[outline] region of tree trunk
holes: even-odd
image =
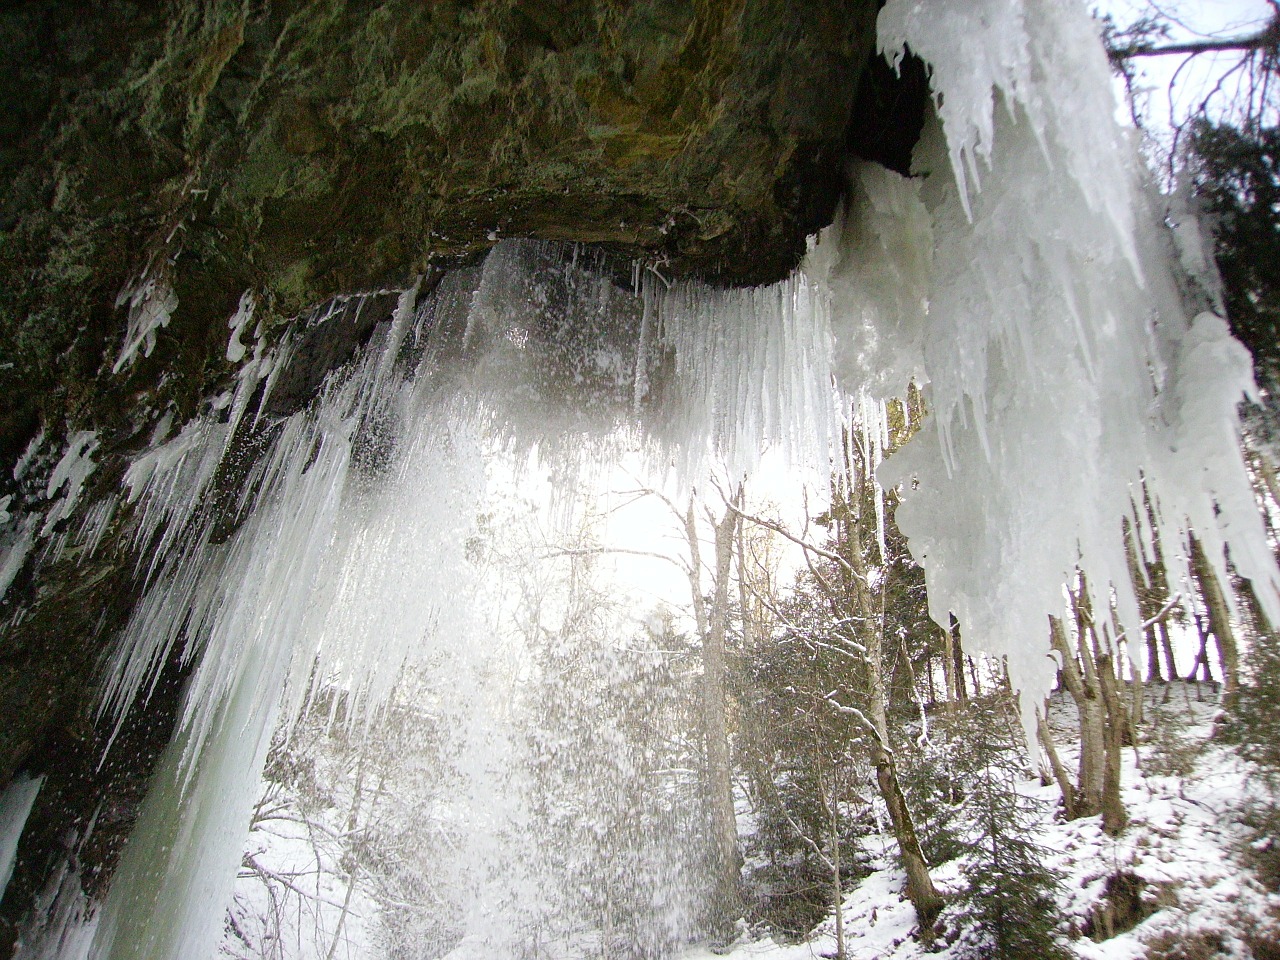
[[[1123,525],[1126,559],[1131,583],[1137,602],[1141,619],[1144,623],[1154,620],[1163,604],[1158,585],[1149,564],[1145,567],[1139,557],[1135,541],[1137,534],[1131,522],[1126,518]],[[1159,653],[1158,640],[1154,623],[1149,623],[1145,630],[1147,657],[1146,675],[1154,682],[1163,682]],[[1135,678],[1140,675],[1135,669]]]
[[[726,719],[725,666],[725,639],[728,621],[729,579],[738,514],[729,509],[715,527],[715,571],[711,609],[707,610],[700,588],[700,554],[694,510],[691,503],[686,516],[686,532],[689,540],[692,564],[690,576],[694,594],[695,615],[702,635],[702,715],[706,748],[707,788],[712,847],[713,873],[712,906],[717,933],[727,934],[743,911],[739,891],[741,859],[738,849],[732,790],[732,772]]]
[[[964,677],[964,657],[958,621],[952,616],[949,634],[953,659],[953,670],[956,698],[958,702],[964,702],[968,700]]]
[[[868,701],[872,730],[871,760],[876,769],[878,787],[887,807],[907,878],[906,893],[916,910],[921,930],[929,930],[941,909],[942,901],[932,882],[911,815],[900,786],[888,736],[887,695],[884,678],[884,614],[873,603],[869,586],[862,542],[862,526],[857,516],[846,514],[845,541],[847,545],[850,582],[854,610],[864,626],[859,635],[865,650],[868,685]],[[854,489],[855,478],[850,465],[846,464],[850,491]]]
[[[1121,757],[1128,717],[1117,690],[1114,659],[1110,653],[1102,653],[1097,656],[1097,667],[1106,713],[1103,787],[1102,792],[1102,819],[1104,832],[1111,836],[1118,836],[1129,823],[1120,794],[1121,780]]]
[[[1093,659],[1086,646],[1077,644],[1081,659],[1072,650],[1064,626],[1059,618],[1050,617],[1052,648],[1059,653],[1063,683],[1076,705],[1080,728],[1080,750],[1077,785],[1073,798],[1072,808],[1076,817],[1089,817],[1101,812],[1105,761],[1104,709],[1096,682]]]
[[[883,673],[883,638],[880,630],[873,627],[865,632],[864,639],[870,689],[869,702],[874,733],[871,749],[871,760],[876,769],[878,787],[887,807],[907,878],[906,893],[915,907],[922,931],[930,928],[941,909],[942,902],[933,885],[908,806],[900,787],[893,755],[888,745],[887,701]],[[855,572],[865,584],[865,573],[859,558]],[[871,617],[864,622],[872,623]]]
[[[1239,682],[1238,671],[1238,648],[1230,620],[1229,609],[1216,573],[1199,540],[1192,534],[1189,538],[1193,570],[1208,612],[1210,629],[1214,636],[1219,655],[1224,687],[1224,704],[1228,706],[1234,701]]]
[[[1159,641],[1155,625],[1151,625],[1145,630],[1146,640],[1147,663],[1146,668],[1147,679],[1155,683],[1164,683],[1165,679],[1161,666]]]
[[[1271,623],[1257,596],[1251,581],[1241,577],[1238,582],[1237,594],[1253,622],[1253,627],[1258,637],[1266,637],[1271,635],[1274,631]]]
[[[1120,795],[1121,777],[1121,754],[1126,735],[1131,731],[1130,718],[1118,693],[1117,664],[1110,647],[1103,649],[1104,639],[1094,618],[1087,582],[1082,573],[1079,591],[1074,596],[1078,634],[1078,644],[1087,681],[1095,686],[1095,700],[1100,700],[1103,712],[1102,733],[1102,779],[1100,800],[1104,832],[1114,836],[1122,832],[1128,821]]]
[[[843,895],[841,875],[841,860],[838,800],[839,773],[838,768],[833,771],[833,789],[828,791],[824,781],[819,777],[822,801],[828,815],[829,828],[831,837],[829,866],[832,872],[833,900],[836,940],[836,960],[846,960],[843,915]]]
[[[1166,674],[1171,682],[1179,677],[1174,650],[1165,620],[1161,620],[1156,626],[1158,630],[1166,667]]]
[[[965,656],[969,667],[973,688],[974,697],[980,697],[983,695],[982,684],[977,671],[976,663],[973,658]]]
[[[1154,616],[1169,600],[1169,584],[1155,507],[1149,493],[1144,486],[1143,499],[1150,535],[1151,561],[1145,564],[1147,579],[1152,589],[1156,591],[1154,608],[1150,614],[1144,614],[1144,621]],[[1171,682],[1179,678],[1176,660],[1166,621],[1162,618],[1155,625],[1164,659],[1164,675]]]
[[[1259,477],[1262,483],[1264,500],[1269,500],[1275,507],[1280,507],[1280,485],[1277,481],[1276,472],[1267,455],[1260,450],[1245,447],[1250,464],[1254,467],[1255,475]],[[1271,518],[1271,510],[1264,508],[1261,512],[1268,531],[1274,538],[1276,534]]]
[[[1187,678],[1187,682],[1197,682],[1197,672],[1203,671],[1203,683],[1215,683],[1208,660],[1208,649],[1209,631],[1204,618],[1196,611],[1194,618],[1199,639],[1199,648]]]
[[[895,837],[899,846],[904,869],[907,875],[906,892],[916,910],[921,930],[925,931],[931,927],[943,904],[934,886],[914,827],[914,823],[901,790],[892,753],[877,740],[873,740],[872,761],[876,769],[878,787],[886,803]]]
[[[1047,719],[1048,699],[1046,699],[1043,713],[1037,710],[1037,736],[1048,758],[1053,776],[1059,786],[1062,795],[1065,820],[1075,820],[1079,815],[1076,809],[1076,792],[1068,774],[1058,755]]]
[[[1130,666],[1132,677],[1132,685],[1130,714],[1131,742],[1135,749],[1139,741],[1139,733],[1145,722],[1145,688],[1141,669],[1130,660]]]

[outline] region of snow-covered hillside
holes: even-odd
[[[1131,823],[1118,839],[1105,836],[1099,816],[1064,823],[1057,814],[1058,788],[1031,777],[1018,787],[1050,816],[1039,827],[1037,839],[1046,850],[1045,863],[1061,877],[1059,896],[1064,946],[1083,960],[1207,960],[1218,957],[1269,959],[1280,956],[1280,895],[1267,892],[1240,856],[1251,832],[1242,819],[1250,805],[1266,798],[1267,787],[1234,751],[1213,737],[1219,695],[1209,685],[1177,683],[1149,688],[1146,700],[1151,723],[1141,748],[1124,752],[1123,797]],[[955,954],[945,938],[928,945],[920,940],[915,911],[903,894],[904,873],[893,863],[891,839],[878,837],[868,847],[877,869],[847,894],[843,907],[847,960],[947,960]],[[802,960],[835,956],[834,924],[830,918],[801,943],[782,945],[770,939],[742,940],[727,955],[734,960]],[[1060,693],[1054,697],[1050,715],[1067,767],[1075,766],[1074,709]],[[963,889],[960,861],[937,868],[934,880],[949,894]],[[703,947],[687,952],[685,960],[705,960],[722,954]]]
[[[1246,820],[1251,805],[1269,799],[1264,781],[1215,732],[1219,693],[1208,684],[1153,684],[1146,692],[1147,725],[1141,746],[1124,753],[1123,800],[1131,822],[1121,836],[1112,838],[1103,833],[1100,816],[1063,822],[1057,787],[1028,774],[1017,789],[1042,816],[1032,832],[1047,865],[1060,881],[1056,895],[1061,943],[1069,955],[1088,960],[1210,960],[1215,957],[1266,960],[1280,957],[1280,894],[1267,892],[1244,857],[1251,832]],[[370,837],[378,826],[377,805],[398,803],[383,786],[357,801],[341,771],[341,757],[331,757],[286,789],[273,782],[260,806],[222,946],[222,955],[239,958],[297,958],[470,957],[477,944],[449,939],[457,924],[441,899],[419,884],[420,902],[412,904],[389,898],[387,860],[416,855],[426,864],[429,849],[468,829],[442,806],[418,809],[415,829],[372,870],[351,869],[356,860],[342,853],[351,803],[372,804]],[[891,833],[869,832],[854,857],[867,875],[846,885],[843,918],[847,960],[955,960],[976,932],[952,905],[944,910],[931,943],[920,937],[915,911],[905,896]],[[683,950],[682,960],[806,960],[837,955],[834,922],[830,916],[799,942],[783,942],[762,924],[743,932],[728,950],[700,943]],[[1070,700],[1058,693],[1051,702],[1050,719],[1066,766],[1075,766],[1075,712]],[[934,867],[934,881],[953,902],[965,889],[964,858]],[[739,807],[744,844],[749,850],[755,819],[745,802]],[[488,920],[494,926],[518,920],[498,912]],[[300,801],[297,783],[309,781],[309,798]]]

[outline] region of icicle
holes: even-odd
[[[241,337],[247,325],[251,322],[257,305],[256,298],[251,290],[246,290],[242,294],[236,311],[228,321],[228,327],[232,332],[226,350],[225,356],[229,362],[240,363],[248,349],[241,341]]]
[[[69,437],[66,451],[50,475],[45,496],[51,500],[61,492],[61,496],[46,513],[44,523],[40,532],[41,536],[47,536],[57,523],[70,516],[76,506],[85,482],[96,466],[91,458],[98,445],[97,433],[93,431],[78,431]]]
[[[637,296],[643,297],[643,309],[640,333],[637,341],[634,380],[633,405],[633,416],[638,418],[641,413],[642,405],[650,393],[649,368],[651,361],[650,356],[654,334],[654,299],[650,296],[645,296],[639,288],[640,282],[638,271],[633,279]]]
[[[1235,444],[1234,402],[1249,385],[1248,359],[1211,314],[1187,322],[1119,134],[1113,132],[1107,67],[1083,10],[1052,0],[981,0],[972,4],[889,0],[880,17],[882,50],[911,48],[931,61],[941,122],[926,131],[911,179],[868,165],[855,169],[850,210],[811,244],[802,269],[785,282],[754,290],[713,290],[636,267],[631,298],[588,270],[576,251],[503,240],[478,267],[451,272],[419,307],[419,285],[404,292],[361,356],[326,381],[314,403],[280,423],[242,489],[227,492],[248,514],[232,533],[216,529],[207,493],[259,386],[268,393],[291,348],[270,356],[259,341],[217,410],[155,440],[124,475],[141,545],[149,545],[147,588],[107,669],[102,712],[117,721],[150,690],[175,655],[193,666],[177,735],[120,873],[142,878],[137,901],[122,878],[97,935],[99,948],[172,957],[201,948],[217,925],[273,721],[293,722],[310,697],[312,674],[338,678],[351,732],[366,731],[406,663],[436,660],[457,668],[457,698],[502,715],[512,692],[483,684],[493,635],[474,608],[511,601],[480,582],[467,543],[477,537],[496,456],[569,478],[590,473],[583,453],[629,442],[638,417],[657,452],[690,486],[716,457],[734,480],[755,469],[765,443],[791,462],[827,470],[837,443],[845,395],[859,397],[864,465],[875,486],[877,539],[885,552],[883,484],[903,484],[897,521],[926,570],[932,616],[946,626],[956,612],[972,644],[1005,655],[1030,709],[1053,672],[1044,650],[1045,615],[1061,609],[1063,583],[1080,561],[1098,592],[1116,586],[1121,626],[1136,624],[1118,521],[1144,474],[1169,525],[1191,524],[1219,566],[1227,540],[1241,573],[1277,586]],[[889,437],[886,400],[919,385],[932,415],[908,447],[880,465]],[[475,783],[494,785],[499,755],[475,715],[462,721]],[[73,502],[93,448],[87,439],[55,469]],[[364,296],[336,298],[300,325],[311,328],[372,301]],[[501,828],[475,823],[477,854]]]
[[[44,781],[44,777],[33,778],[20,773],[9,785],[0,798],[0,901],[2,901],[14,868],[19,841],[32,807]]]
[[[18,520],[11,521],[7,528],[0,532],[0,600],[4,597],[8,589],[25,563],[34,545],[39,519],[37,515],[28,515]]]
[[[974,645],[1009,657],[1011,677],[1034,705],[1053,677],[1044,652],[1045,614],[1061,612],[1061,586],[1079,563],[1087,570],[1099,610],[1115,597],[1120,624],[1134,639],[1139,618],[1123,551],[1119,520],[1144,475],[1170,529],[1160,533],[1171,544],[1184,523],[1203,535],[1206,549],[1221,566],[1225,539],[1265,589],[1267,607],[1280,604],[1280,588],[1239,460],[1235,406],[1249,385],[1248,357],[1210,314],[1188,324],[1162,228],[1138,184],[1136,156],[1115,125],[1110,77],[1094,26],[1082,7],[1064,0],[985,0],[970,4],[891,0],[880,13],[880,48],[899,58],[907,46],[929,62],[941,125],[925,132],[913,165],[925,176],[919,193],[932,218],[935,248],[920,381],[932,416],[914,441],[883,466],[883,482],[904,484],[897,520],[925,569],[933,616],[945,625],[954,611]],[[980,162],[988,171],[979,190],[972,177]]]
[[[888,440],[887,409],[884,401],[870,398],[864,394],[860,399],[860,414],[866,439],[865,443],[867,454],[865,465],[866,479],[872,486],[876,524],[877,542],[882,562],[889,562],[885,540],[885,512],[884,491],[877,478],[877,471],[883,459]]]
[[[12,475],[14,480],[19,482],[23,480],[44,443],[46,436],[45,430],[41,429],[37,435],[32,439],[15,465]]]
[[[172,743],[156,774],[96,926],[89,958],[154,960],[212,955],[225,915],[272,730],[288,649],[283,643],[272,648],[256,644],[246,652],[225,700],[219,699],[213,736],[205,739],[194,766],[189,731]]]
[[[122,370],[131,365],[139,352],[145,357],[149,357],[154,348],[157,332],[168,324],[173,312],[178,306],[176,295],[164,275],[154,276],[145,273],[121,291],[116,302],[117,308],[128,304],[129,308],[126,337],[120,353],[112,368],[113,374],[119,374]]]
[[[754,290],[715,290],[688,283],[675,283],[668,289],[645,288],[661,321],[663,345],[675,355],[675,380],[664,399],[663,421],[647,423],[651,433],[677,451],[680,476],[691,479],[702,474],[710,454],[723,461],[730,477],[746,476],[755,469],[763,444],[779,451],[789,464],[825,464],[838,417],[829,378],[832,350],[827,291],[801,272],[789,280]]]
[[[800,270],[814,288],[813,299],[832,329],[834,370],[838,385],[848,394],[864,393],[883,401],[900,393],[907,382],[925,383],[923,350],[934,247],[933,228],[928,210],[920,200],[920,183],[868,162],[853,170],[851,209],[812,242]]]
[[[423,277],[417,274],[411,286],[400,293],[392,317],[392,328],[378,368],[374,390],[378,390],[379,386],[386,383],[416,313],[416,304]]]

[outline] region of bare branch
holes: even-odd
[[[844,715],[852,716],[860,722],[873,736],[886,755],[893,756],[893,751],[887,742],[881,737],[880,733],[870,719],[858,708],[842,704],[834,698],[835,690],[824,697],[825,701],[840,713]]]
[[[600,546],[575,548],[567,547],[559,547],[550,549],[541,553],[541,559],[550,559],[564,557],[573,557],[615,555],[635,556],[662,560],[678,567],[683,571],[687,571],[686,565],[680,561],[668,555],[659,552],[615,547]]]
[[[1221,52],[1250,52],[1260,50],[1273,50],[1280,46],[1280,20],[1274,20],[1257,34],[1228,38],[1210,38],[1192,41],[1157,44],[1147,41],[1142,41],[1123,47],[1108,49],[1108,59],[1117,64],[1134,57],[1185,56],[1195,56],[1206,53]]]
[[[342,909],[343,904],[302,889],[292,883],[287,875],[270,869],[264,866],[252,855],[246,855],[243,860],[245,867],[265,881],[274,881],[304,899]]]
[[[1183,601],[1183,595],[1179,592],[1172,596],[1157,613],[1140,625],[1139,632],[1143,632],[1152,626],[1164,620]],[[1114,639],[1117,644],[1126,637],[1128,631],[1120,631]]]
[[[848,561],[837,553],[825,549],[804,538],[797,536],[778,523],[769,519],[746,513],[733,504],[726,501],[728,508],[742,519],[753,523],[775,532],[804,549],[805,551],[834,562],[852,576],[857,577],[856,571]]]

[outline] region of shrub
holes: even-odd
[[[1227,955],[1227,940],[1221,932],[1206,930],[1189,931],[1180,929],[1167,929],[1147,940],[1146,960],[1213,960]]]
[[[1170,705],[1166,704],[1153,708],[1150,721],[1146,729],[1148,750],[1142,764],[1144,772],[1151,775],[1185,778],[1192,774],[1204,750],[1203,742],[1190,736],[1185,713]]]
[[[1242,819],[1249,831],[1240,851],[1242,860],[1253,869],[1260,882],[1274,892],[1280,892],[1280,805],[1272,802],[1248,807],[1243,812]]]

